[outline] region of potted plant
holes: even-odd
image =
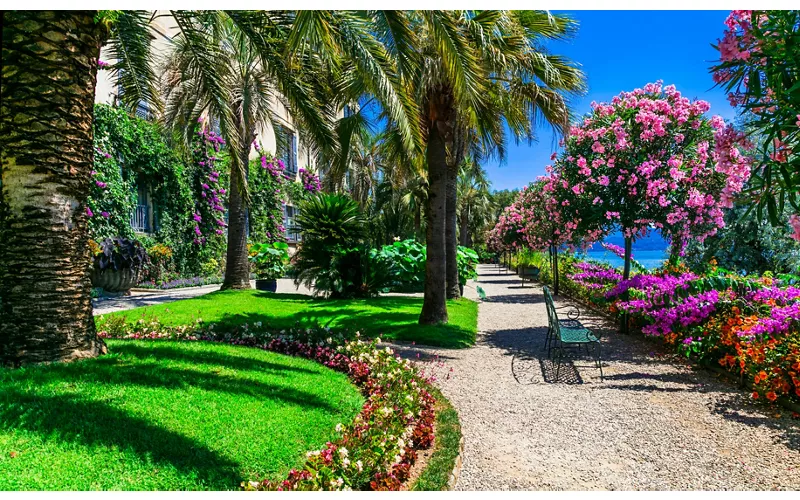
[[[277,288],[277,279],[283,276],[286,269],[286,264],[289,258],[287,243],[278,241],[271,243],[256,243],[251,245],[249,253],[249,257],[256,275],[256,289],[264,291],[276,292]]]
[[[141,270],[149,261],[147,251],[138,241],[125,238],[115,237],[117,238],[107,238],[99,243],[92,241],[90,245],[93,253],[93,265],[91,273],[91,280],[93,288],[102,288],[104,293],[123,294],[128,294],[130,289],[138,283]]]

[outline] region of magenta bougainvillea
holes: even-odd
[[[202,118],[198,122],[197,130],[192,152],[192,157],[197,166],[196,172],[193,181],[195,191],[199,193],[192,216],[194,224],[194,234],[193,243],[197,245],[205,245],[213,238],[221,238],[227,225],[224,219],[226,189],[219,185],[220,172],[217,166],[219,159],[218,154],[225,143],[224,139],[214,132],[205,127]]]
[[[318,176],[308,169],[300,168],[299,170],[300,180],[303,186],[303,189],[309,193],[313,194],[321,191],[321,184]]]

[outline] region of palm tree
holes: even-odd
[[[95,356],[105,348],[96,334],[91,306],[86,205],[93,163],[92,121],[97,65],[101,46],[107,42],[116,61],[110,68],[121,90],[121,102],[132,111],[141,101],[161,109],[150,49],[150,23],[155,15],[141,11],[3,11],[2,115],[0,121],[3,154],[0,232],[4,243],[0,248],[0,361],[13,364],[74,359]],[[287,42],[293,36],[294,18],[291,12],[215,11],[170,11],[170,15],[191,54],[187,72],[208,91],[207,111],[218,118],[222,134],[232,151],[241,151],[243,140],[230,105],[233,100],[225,84],[230,66],[222,57],[219,44],[208,43],[208,29],[230,22],[241,31],[291,107],[305,128],[320,132],[314,139],[319,145],[336,143],[325,116],[328,107],[321,107],[312,83],[321,80],[314,72],[297,79],[294,71],[313,68],[314,57],[303,51],[287,59]],[[245,206],[247,201],[246,164],[241,156],[233,153],[230,164]]]
[[[474,228],[481,228],[491,222],[491,195],[489,190],[491,185],[486,172],[478,163],[474,157],[469,157],[462,163],[457,181],[458,197],[458,216],[460,220],[460,227],[459,234],[461,246],[469,246],[473,243],[470,231]]]
[[[149,53],[147,26],[147,17],[139,12],[105,14],[83,11],[3,11],[2,78],[0,85],[0,133],[2,148],[2,194],[0,198],[0,307],[0,363],[15,365],[25,363],[76,359],[95,356],[106,350],[103,341],[97,337],[92,312],[86,204],[93,165],[93,107],[100,46],[110,37],[111,51],[128,53],[125,70],[115,66],[125,105],[132,106],[141,99],[157,104],[146,61]]]
[[[173,40],[172,51],[166,62],[166,89],[167,110],[165,117],[167,124],[176,131],[191,130],[190,124],[195,122],[203,113],[210,112],[214,118],[219,118],[212,104],[216,94],[223,94],[228,101],[221,103],[232,116],[240,147],[230,154],[239,158],[240,170],[233,170],[230,178],[226,270],[223,289],[241,289],[250,288],[247,254],[247,171],[253,143],[259,131],[269,127],[277,129],[277,119],[272,110],[274,102],[280,102],[288,109],[293,109],[307,126],[303,129],[322,142],[315,143],[315,147],[332,146],[333,141],[327,126],[330,116],[323,115],[331,110],[318,103],[316,108],[312,108],[315,115],[322,111],[323,117],[302,115],[308,110],[301,106],[292,107],[279,91],[290,85],[309,85],[311,71],[305,66],[286,73],[266,65],[262,53],[251,41],[248,35],[230,17],[212,16],[210,22],[206,19],[195,24],[194,41],[181,32]],[[214,54],[221,79],[210,84],[195,65],[200,61],[194,56],[196,44],[203,44],[206,51]],[[268,49],[276,54],[286,50],[287,36],[283,40],[272,38]],[[286,31],[291,28],[291,17],[277,17],[274,21],[284,23]],[[309,87],[303,100],[314,97],[314,91]],[[280,67],[285,63],[278,58]]]
[[[484,149],[503,156],[507,129],[515,138],[533,140],[535,125],[544,121],[562,130],[568,124],[569,114],[565,95],[584,90],[583,73],[565,58],[547,53],[542,47],[543,40],[566,38],[574,32],[576,24],[566,16],[537,11],[381,11],[357,12],[327,11],[301,13],[303,29],[296,32],[312,41],[317,50],[342,54],[352,66],[359,69],[358,76],[349,79],[345,88],[373,94],[383,107],[392,132],[409,156],[423,154],[427,170],[426,232],[427,252],[425,292],[420,324],[435,324],[447,321],[446,294],[447,245],[455,236],[454,228],[447,233],[448,171],[455,171],[465,153],[461,145],[475,143],[468,138],[475,136]],[[455,210],[451,210],[449,220],[455,226]],[[450,184],[451,206],[456,187]]]

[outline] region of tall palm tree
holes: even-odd
[[[486,149],[504,154],[507,129],[515,138],[533,140],[535,127],[540,122],[550,123],[560,130],[567,126],[569,117],[566,95],[584,90],[583,72],[565,58],[547,53],[541,45],[544,40],[566,38],[574,32],[576,24],[568,17],[539,11],[379,11],[357,12],[327,11],[303,13],[300,33],[312,41],[319,50],[342,53],[353,67],[359,68],[358,77],[350,80],[349,88],[373,94],[384,107],[389,125],[409,155],[424,154],[427,167],[426,237],[427,247],[425,295],[419,323],[434,324],[447,322],[446,293],[447,245],[456,236],[453,229],[447,239],[447,212],[448,172],[457,168],[463,138],[474,134]],[[451,209],[449,220],[455,225],[455,211]],[[456,191],[451,183],[451,195]]]
[[[457,181],[458,197],[458,215],[460,222],[459,238],[461,246],[470,246],[472,242],[471,230],[476,227],[483,227],[491,221],[491,211],[492,207],[490,189],[491,183],[488,178],[486,171],[481,167],[474,157],[469,157],[462,163]]]
[[[322,142],[313,142],[315,148],[332,147],[333,141],[328,125],[332,109],[319,103],[313,109],[314,114],[323,113],[323,118],[303,116],[307,109],[299,106],[293,107],[279,91],[289,85],[308,86],[304,101],[315,95],[311,85],[315,80],[309,77],[312,71],[307,66],[308,61],[295,62],[298,67],[286,73],[267,65],[262,53],[251,41],[249,35],[228,16],[216,15],[195,22],[195,40],[191,39],[183,32],[173,39],[172,49],[166,61],[165,93],[167,104],[165,120],[176,131],[191,130],[190,124],[207,111],[218,119],[211,104],[216,93],[222,93],[228,100],[222,104],[232,116],[236,134],[240,140],[238,150],[231,149],[231,156],[238,157],[241,170],[232,172],[229,191],[226,271],[222,289],[239,289],[250,288],[247,252],[247,171],[253,143],[259,131],[269,127],[276,131],[278,122],[273,112],[274,102],[280,102],[286,109],[291,109],[306,125],[305,130]],[[215,59],[221,79],[210,85],[196,65],[200,61],[194,56],[196,44],[204,44],[204,50],[215,54]],[[271,38],[267,49],[277,54],[285,51],[288,36]],[[283,24],[286,31],[290,31],[292,19],[288,16],[273,17],[274,22]],[[281,67],[285,65],[284,59],[277,58]]]
[[[0,201],[0,322],[0,362],[14,364],[93,357],[104,350],[104,344],[96,335],[90,295],[88,236],[86,208],[93,162],[92,125],[97,66],[101,46],[107,42],[116,61],[110,69],[121,89],[121,102],[132,111],[142,101],[161,109],[150,49],[152,13],[139,11],[3,11],[3,59],[0,124],[2,147],[2,194]],[[285,58],[294,27],[294,16],[291,12],[216,11],[168,12],[191,51],[193,77],[208,90],[208,111],[219,119],[221,132],[232,151],[241,151],[242,138],[229,104],[233,101],[224,83],[229,67],[222,59],[218,45],[208,43],[206,26],[219,26],[224,18],[240,29],[278,85],[280,92],[308,129],[320,131],[317,144],[336,143],[322,108],[306,82],[318,78],[311,72],[306,80],[292,77],[295,68],[310,69],[312,56],[305,52]],[[231,155],[232,177],[237,180],[244,203],[247,199],[246,164],[240,155]]]

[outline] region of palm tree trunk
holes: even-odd
[[[461,222],[460,234],[461,240],[461,245],[467,247],[469,246],[469,241],[468,234],[469,232],[468,227],[469,219],[468,215],[469,211],[467,206],[466,213],[462,213]]]
[[[445,230],[446,246],[446,295],[448,299],[458,298],[461,296],[459,286],[459,279],[457,263],[457,249],[458,245],[457,232],[458,223],[457,214],[457,184],[459,163],[452,161],[447,170],[446,193],[446,226]]]
[[[445,140],[435,122],[430,128],[426,156],[428,168],[428,177],[429,184],[426,211],[426,250],[427,256],[423,306],[419,320],[419,324],[434,324],[445,323],[449,320],[446,305],[446,258],[445,237],[446,215],[447,165]]]
[[[421,228],[421,207],[419,203],[415,203],[414,222],[414,233],[416,239],[420,236]]]
[[[247,208],[243,201],[241,187],[235,175],[230,175],[228,231],[226,259],[226,273],[221,289],[250,289],[250,268],[247,249],[247,229],[248,217]],[[247,140],[252,135],[242,134],[245,145],[240,153],[241,160],[246,170],[249,165],[249,154],[253,139]],[[247,174],[241,182],[247,183]]]
[[[105,351],[105,343],[97,337],[92,313],[87,205],[93,165],[93,108],[98,57],[106,29],[93,21],[93,11],[4,11],[3,15],[2,74],[0,89],[0,144],[2,148],[2,171],[0,197],[0,354],[0,363],[17,366],[26,363],[65,361],[96,356]]]

